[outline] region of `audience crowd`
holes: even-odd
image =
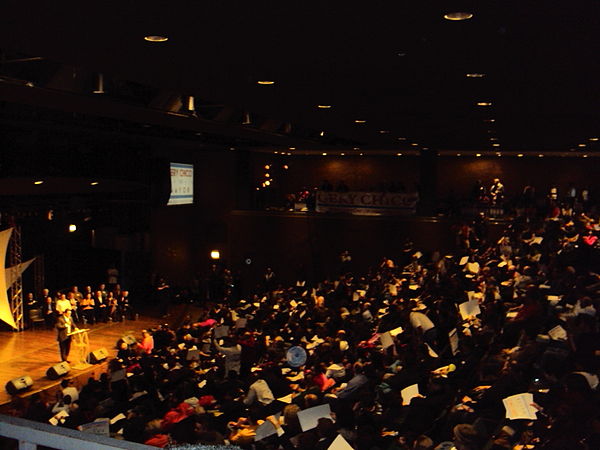
[[[229,443],[246,449],[327,450],[335,439],[338,445],[342,438],[356,450],[459,449],[600,449],[599,369],[600,347],[598,316],[600,293],[598,220],[582,215],[513,221],[499,240],[489,242],[485,227],[464,227],[459,230],[455,255],[424,254],[408,242],[403,251],[362,275],[345,270],[339,277],[310,286],[305,279],[286,287],[272,280],[254,294],[236,302],[212,301],[201,304],[201,312],[174,330],[165,325],[144,332],[140,343],[120,340],[118,356],[99,380],[92,379],[78,392],[65,381],[63,394],[54,406],[35,396],[17,412],[26,418],[46,422],[62,410],[69,412],[61,426],[76,428],[100,418],[115,418],[109,429],[114,436],[159,447],[193,444],[217,445]],[[305,415],[316,410],[327,411],[307,426]],[[517,395],[522,404],[517,408],[506,399]]]

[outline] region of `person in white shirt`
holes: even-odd
[[[427,315],[421,312],[417,311],[411,311],[409,316],[409,320],[412,326],[417,332],[423,336],[423,339],[427,344],[432,345],[434,344],[437,336],[437,331],[435,325]]]
[[[270,388],[267,383],[264,379],[260,378],[259,371],[253,372],[253,379],[255,380],[250,386],[247,394],[243,400],[243,403],[247,406],[252,405],[256,400],[263,406],[269,405],[275,399],[273,394]]]
[[[72,380],[68,379],[64,379],[61,383],[63,398],[67,396],[68,395],[71,399],[72,402],[77,402],[79,398],[79,392],[77,388],[72,385]]]
[[[55,309],[58,315],[62,314],[67,310],[71,310],[72,306],[70,300],[66,298],[66,294],[59,294],[59,298],[56,302]]]

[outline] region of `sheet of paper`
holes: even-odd
[[[122,413],[119,414],[111,419],[110,422],[111,426],[112,425],[119,421],[119,420],[126,419],[126,416]]]
[[[462,256],[459,262],[459,266],[462,266],[468,263],[469,259],[469,256]]]
[[[100,435],[109,436],[109,418],[98,418],[94,422],[83,424],[78,427],[80,431]]]
[[[473,274],[475,274],[479,273],[480,267],[479,263],[478,262],[474,262],[472,263],[467,263],[466,268],[467,266],[467,270]]]
[[[383,349],[385,349],[389,347],[394,345],[393,337],[391,335],[389,331],[381,334],[379,336]]]
[[[293,308],[296,308],[298,304],[295,300],[291,300],[290,302],[290,306]]]
[[[395,296],[399,295],[398,294],[397,287],[395,284],[389,284],[388,286],[388,290],[390,294],[390,295]]]
[[[536,236],[532,241],[530,245],[537,244],[541,244],[543,240],[543,237],[540,237]]]
[[[451,347],[451,351],[454,357],[458,352],[459,344],[459,340],[458,336],[457,329],[455,328],[448,333],[450,346]]]
[[[536,413],[537,411],[531,404],[534,402],[532,393],[522,393],[502,399],[506,410],[506,418],[511,420],[522,419],[534,420],[537,419]]]
[[[459,309],[462,319],[465,320],[470,317],[473,317],[481,313],[481,311],[477,300],[470,300],[460,304]]]
[[[206,386],[207,382],[207,380],[205,379],[198,383],[198,388],[202,389],[203,388]]]
[[[392,337],[394,337],[404,332],[402,327],[398,327],[396,328],[389,331],[389,332]]]
[[[348,443],[342,435],[338,434],[338,435],[331,444],[328,448],[327,450],[354,450],[352,446]]]
[[[420,251],[416,251],[418,252],[414,253],[413,257],[417,259],[421,258],[423,255]]]
[[[518,312],[516,311],[511,311],[506,314],[506,318],[510,318],[508,319],[515,318],[518,314]]]
[[[419,289],[419,285],[417,284],[411,284],[410,286],[409,284],[409,289],[412,290],[417,290]]]
[[[276,429],[271,422],[266,420],[258,427],[255,432],[255,441],[259,441],[263,439],[272,435],[277,434]],[[274,416],[276,420],[279,420],[280,415],[279,413]]]
[[[316,427],[320,418],[327,418],[333,420],[331,416],[331,412],[329,404],[325,404],[299,411],[297,415],[303,432],[310,430]]]
[[[497,267],[501,268],[507,266],[507,262],[506,261],[502,261],[498,263]]]
[[[50,422],[53,426],[57,426],[59,423],[63,423],[66,417],[70,416],[69,415],[65,410],[59,412],[51,418],[49,420],[49,424]]]
[[[419,392],[418,384],[414,384],[405,388],[401,391],[401,395],[403,403],[403,405],[409,405],[411,400],[416,397],[420,395]]]
[[[433,358],[438,358],[439,356],[428,343],[425,343],[426,347],[427,347],[429,356]]]
[[[287,395],[276,399],[279,401],[287,404],[291,404],[293,399],[293,393],[291,393]]]
[[[548,335],[554,340],[561,341],[563,341],[567,340],[567,333],[565,329],[560,325],[555,326],[555,327],[548,331]]]

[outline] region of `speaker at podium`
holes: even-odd
[[[53,366],[52,366],[47,370],[46,374],[47,378],[52,379],[50,380],[55,380],[67,374],[71,369],[70,365],[66,362],[62,362]]]
[[[5,387],[7,392],[11,395],[15,395],[18,393],[28,390],[33,384],[33,379],[29,376],[24,376],[17,378],[13,379],[7,382]]]

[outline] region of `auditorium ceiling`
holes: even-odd
[[[600,150],[600,56],[600,2],[453,1],[285,2],[175,1],[33,2],[6,0],[0,5],[0,100],[8,104],[22,104],[138,125],[140,133],[173,133],[216,146],[294,152],[334,149],[365,152],[433,151],[446,152],[571,152],[575,154]],[[446,20],[443,14],[466,11],[473,16],[466,20]],[[146,36],[166,36],[165,42],[147,42]]]

